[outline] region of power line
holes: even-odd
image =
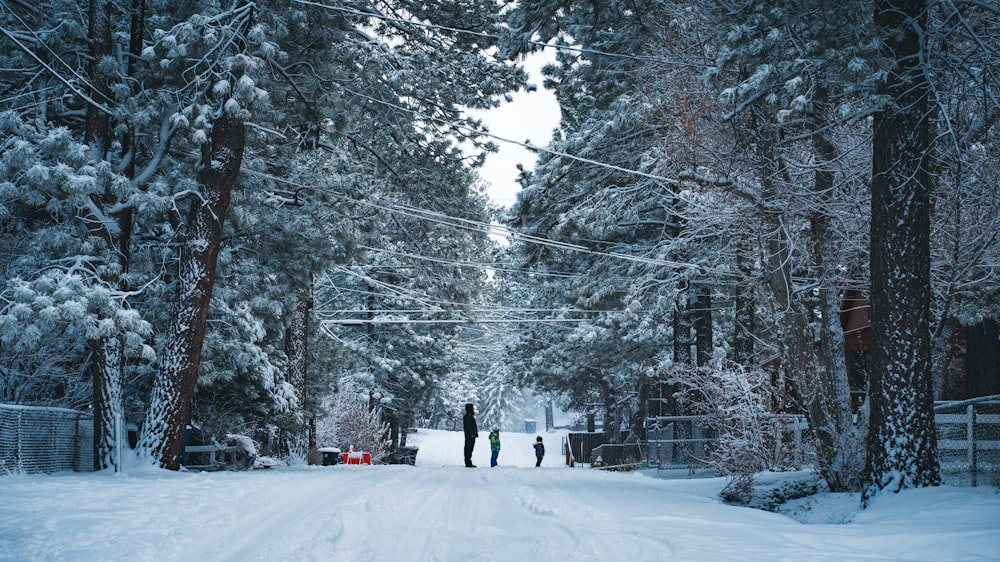
[[[426,324],[506,324],[529,323],[553,324],[586,322],[590,319],[533,318],[486,318],[452,319],[424,319],[402,318],[387,318],[377,317],[375,318],[360,318],[326,319],[320,321],[324,324],[345,325],[361,325]]]
[[[624,312],[624,310],[594,309],[541,308],[495,307],[472,307],[466,312],[473,313],[512,313],[517,314],[538,313],[589,314]],[[354,308],[350,309],[329,310],[322,313],[327,314],[366,314],[376,312],[380,314],[398,314],[417,313],[426,314],[450,312],[444,309],[387,309],[375,310]]]
[[[539,276],[566,278],[573,278],[579,275],[575,273],[553,272],[544,272],[528,271],[504,264],[485,262],[476,262],[462,261],[445,258],[433,257],[385,249],[376,248],[364,245],[358,245],[355,247],[370,251],[384,253],[388,255],[438,263],[445,265],[460,267],[465,267],[483,270],[489,270],[499,272],[524,274],[528,273]]]
[[[344,192],[333,189],[306,185],[259,171],[245,170],[250,173],[301,189],[309,189],[328,193],[355,204],[440,224],[454,228],[508,237],[518,241],[596,256],[659,266],[693,270],[724,276],[737,276],[738,274],[730,271],[691,263],[612,252],[593,250],[581,245],[520,233],[505,226],[452,216],[442,213],[402,204],[382,204],[355,198]]]
[[[417,21],[394,17],[374,12],[368,12],[340,6],[332,6],[318,2],[307,0],[293,0],[297,3],[339,12],[371,18],[393,23],[398,23],[431,29],[447,31],[481,38],[499,40],[504,39],[501,35]],[[671,63],[672,61],[657,57],[650,57],[604,51],[583,47],[561,44],[555,44],[532,40],[527,40],[526,44],[543,49],[561,50],[583,54],[592,54],[612,58],[644,62],[663,63]],[[689,62],[684,66],[692,66]]]
[[[414,109],[366,95],[348,88],[344,88],[345,91],[361,98],[415,115],[426,120],[439,122],[452,128],[465,131],[469,137],[484,136],[507,143],[517,145],[536,152],[541,152],[608,169],[664,183],[670,185],[681,185],[682,180],[616,165],[540,146],[527,142],[523,142],[504,137],[485,131],[481,131],[469,126],[453,121],[423,113]],[[675,197],[682,198],[682,194],[675,194]],[[715,181],[729,181],[723,178]]]
[[[323,325],[346,325],[441,324],[509,324],[513,323],[556,324],[591,322],[596,315],[625,312],[614,310],[561,309],[533,308],[483,308],[473,307],[459,312],[466,314],[466,318],[416,318],[412,315],[424,316],[449,312],[441,309],[384,309],[378,310],[356,309],[347,309],[324,311],[320,320]],[[585,317],[552,316],[550,315],[582,315]],[[529,316],[533,314],[551,316]],[[347,315],[347,317],[335,317],[338,315]]]

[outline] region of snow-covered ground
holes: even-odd
[[[489,448],[484,431],[474,454],[475,470],[462,467],[462,435],[450,432],[420,431],[411,439],[421,445],[416,466],[281,467],[247,472],[183,473],[138,468],[122,473],[0,476],[0,560],[171,560],[476,561],[752,561],[1000,561],[1000,494],[995,487],[921,489],[879,497],[867,511],[858,510],[857,496],[828,494],[812,497],[802,522],[783,515],[722,504],[716,497],[724,482],[715,478],[669,480],[638,473],[610,473],[564,466],[559,451],[561,433],[544,433],[548,453],[542,468],[534,469],[533,435],[503,433],[499,468],[489,468]]]

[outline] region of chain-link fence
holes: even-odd
[[[939,402],[935,404],[935,422],[938,434],[938,452],[943,481],[948,484],[965,486],[1000,485],[1000,395],[953,402]],[[707,416],[676,416],[656,418],[657,427],[647,430],[646,465],[651,468],[670,469],[692,469],[707,467],[708,452],[716,440],[717,435]],[[780,416],[781,439],[774,442],[793,454],[801,454],[803,436],[808,430],[808,425],[803,416]]]
[[[7,405],[0,405],[0,475],[15,472],[29,473],[52,472],[69,470],[88,471],[93,470],[93,422],[90,414],[69,409]]]
[[[935,422],[937,427],[939,459],[944,482],[953,485],[1000,485],[1000,395],[953,402],[940,402],[935,404]]]
[[[670,416],[655,419],[657,426],[647,430],[647,448],[646,463],[650,468],[669,469],[685,468],[689,469],[707,467],[707,458],[706,449],[717,438],[717,433],[707,416]]]
[[[655,426],[647,430],[646,453],[646,465],[651,468],[666,469],[693,469],[709,467],[709,451],[718,438],[718,433],[710,416],[670,416],[655,418]],[[773,458],[789,460],[801,464],[803,455],[803,434],[809,427],[803,416],[787,415],[776,415],[771,425],[776,433],[770,441],[774,446]]]

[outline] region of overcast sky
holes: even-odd
[[[541,146],[547,145],[559,120],[559,108],[553,94],[542,87],[541,67],[555,59],[551,49],[541,53],[533,54],[525,60],[524,65],[537,89],[533,92],[518,92],[513,97],[513,101],[482,115],[483,120],[493,135],[520,142],[528,140],[533,144]],[[489,184],[488,193],[495,203],[507,207],[513,204],[519,187],[516,183],[517,171],[516,166],[519,162],[529,171],[534,165],[537,156],[522,146],[493,139],[500,148],[499,152],[489,155],[480,173]]]

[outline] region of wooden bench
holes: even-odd
[[[219,443],[213,439],[212,443],[208,445],[198,445],[185,447],[185,467],[192,470],[222,470],[235,463],[235,459],[236,451],[240,448],[233,446],[227,446]],[[203,461],[199,464],[195,464],[196,461]]]

